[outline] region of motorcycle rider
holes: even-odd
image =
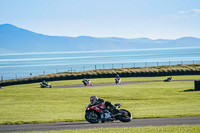
[[[86,79],[85,77],[83,80],[83,82],[90,83],[91,81]]]
[[[118,73],[115,78],[119,80],[120,80],[120,77]]]
[[[111,118],[110,113],[110,111],[113,115],[115,113],[116,109],[115,104],[114,106],[111,102],[107,101],[105,103],[104,99],[100,98],[98,98],[98,97],[94,95],[90,97],[90,104],[93,105],[101,105],[100,108],[101,106],[103,110],[100,112],[102,120],[109,119]],[[105,106],[105,108],[104,110],[102,106]]]
[[[121,80],[119,74],[117,74],[115,78],[115,82],[116,84],[119,83],[121,84]]]
[[[82,82],[86,85],[86,84],[90,84],[90,81],[85,78],[84,78]]]
[[[84,78],[82,82],[85,84],[87,84],[87,82],[88,82],[86,78]]]
[[[85,79],[84,77],[83,82],[87,82],[86,77]]]
[[[48,85],[44,79],[42,82],[43,87],[44,86],[47,86]]]
[[[171,81],[172,79],[172,77],[169,77],[164,80],[166,81]]]
[[[42,89],[43,88],[51,88],[53,87],[49,84],[51,83],[49,83],[44,80],[43,80],[41,84],[40,83]]]

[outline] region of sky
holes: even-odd
[[[0,0],[0,24],[11,24],[21,28],[29,30],[37,33],[54,36],[63,36],[74,37],[81,36],[104,37],[136,38],[165,39],[175,39],[183,37],[195,37],[200,38],[200,0]]]

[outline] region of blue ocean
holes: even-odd
[[[18,53],[0,54],[0,74],[1,80],[5,80],[12,79],[28,77],[40,75],[45,75],[54,73],[67,72],[77,72],[90,70],[101,69],[121,68],[134,67],[138,67],[159,66],[166,65],[189,64],[200,64],[200,47],[180,47],[178,48],[165,48],[143,49],[116,50],[98,51],[84,51],[62,52],[52,52],[30,53]]]

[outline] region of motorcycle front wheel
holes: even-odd
[[[119,112],[123,114],[118,116],[118,120],[122,121],[123,122],[130,122],[132,118],[132,116],[130,112],[124,109],[120,109]]]
[[[97,112],[93,111],[87,111],[85,115],[85,118],[88,122],[93,123],[99,123],[100,119],[101,121],[100,116]]]

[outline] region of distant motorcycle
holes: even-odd
[[[119,78],[115,78],[115,83],[118,84],[122,84],[121,81],[121,79]]]
[[[103,123],[107,121],[111,121],[118,120],[122,122],[130,122],[132,120],[132,116],[130,112],[124,109],[119,109],[121,106],[121,104],[115,104],[116,108],[116,111],[114,112],[109,111],[105,109],[105,103],[100,103],[100,104],[95,106],[88,104],[87,108],[86,106],[85,114],[85,118],[88,122],[93,123],[99,123],[100,120]],[[102,111],[104,112],[101,116],[100,112]],[[103,114],[103,119],[102,117]]]
[[[51,83],[41,83],[40,86],[42,88],[51,88],[53,87],[49,84]]]
[[[93,85],[90,80],[84,80],[82,81],[85,86],[92,86]]]
[[[172,77],[169,77],[165,79],[164,82],[170,82],[172,79]]]

